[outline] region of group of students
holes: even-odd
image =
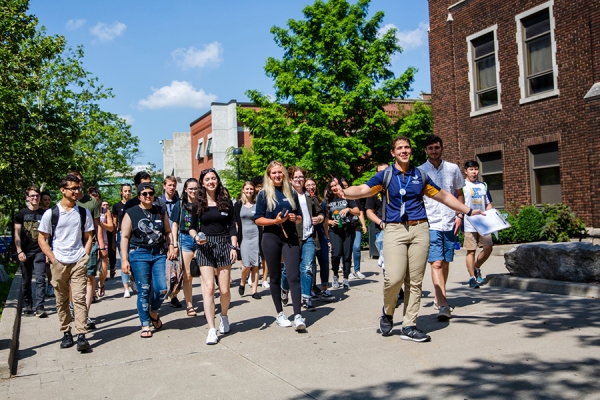
[[[36,188],[28,188],[29,213],[24,211],[15,221],[39,221],[38,226],[25,225],[30,244],[16,242],[20,261],[26,265],[33,264],[37,282],[45,282],[40,265],[49,262],[63,338],[61,348],[74,346],[70,325],[73,318],[79,334],[76,346],[80,352],[90,348],[84,334],[94,326],[88,315],[94,297],[104,295],[104,282],[107,276],[107,249],[112,245],[120,251],[124,297],[130,297],[133,284],[137,287],[137,310],[141,326],[141,338],[149,338],[162,327],[159,310],[167,294],[166,261],[180,259],[184,270],[182,287],[188,317],[197,315],[192,300],[192,267],[200,271],[204,313],[209,327],[206,344],[217,344],[220,336],[230,332],[228,313],[231,298],[231,268],[240,255],[243,268],[238,294],[244,296],[247,278],[251,276],[253,299],[260,299],[258,288],[259,266],[264,266],[263,287],[269,287],[276,311],[275,322],[280,327],[292,327],[299,332],[307,327],[301,309],[313,308],[312,300],[336,301],[329,289],[329,255],[331,251],[332,288],[350,289],[349,279],[365,277],[360,271],[360,240],[366,229],[362,207],[356,199],[367,198],[367,216],[384,235],[381,253],[386,255],[384,286],[384,306],[379,328],[384,335],[390,334],[393,326],[392,316],[402,284],[406,287],[402,338],[419,342],[429,340],[429,336],[416,328],[424,269],[429,251],[429,227],[423,197],[429,197],[454,210],[457,216],[481,214],[482,208],[473,209],[442,189],[429,177],[410,165],[411,146],[408,138],[398,137],[392,142],[391,153],[395,160],[393,166],[379,165],[377,174],[364,185],[350,187],[345,179],[331,178],[322,199],[319,195],[315,180],[308,178],[304,169],[274,161],[269,164],[262,179],[244,183],[239,201],[233,202],[213,167],[202,171],[198,180],[191,178],[185,182],[181,199],[176,192],[177,180],[171,176],[164,179],[164,195],[157,197],[149,174],[141,171],[134,178],[137,196],[132,198],[132,185],[124,184],[121,188],[121,200],[110,209],[95,190],[83,197],[83,178],[76,172],[68,175],[59,182],[63,199],[51,210],[37,211]],[[218,285],[221,315],[218,326],[215,322],[215,291]],[[100,282],[96,292],[96,254],[101,259]],[[291,320],[282,310],[291,297],[293,313]],[[36,311],[43,308],[43,296],[38,285]],[[25,312],[31,309],[31,294],[24,293]],[[175,294],[171,299],[172,306],[182,307]],[[319,264],[320,286],[316,281],[317,260]],[[352,258],[358,246],[358,254],[351,272]],[[40,255],[34,254],[36,237]]]

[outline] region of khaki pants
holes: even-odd
[[[384,294],[384,313],[393,317],[399,292],[403,283],[405,284],[404,314],[403,327],[415,326],[420,306],[423,279],[426,268],[430,239],[429,226],[427,222],[412,226],[400,224],[386,224],[384,238],[385,270],[383,296]]]
[[[66,332],[71,330],[70,325],[72,321],[68,304],[71,291],[74,306],[75,326],[79,334],[83,334],[87,333],[87,317],[88,315],[86,302],[87,266],[90,256],[85,254],[77,263],[63,264],[56,259],[50,266],[52,274],[52,285],[55,289],[56,303],[57,313],[60,320],[60,332]]]

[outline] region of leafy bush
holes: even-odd
[[[562,203],[555,204],[543,204],[542,213],[544,217],[545,223],[541,231],[542,237],[553,242],[567,242],[573,237],[574,237],[585,232],[585,223],[573,213],[568,206]]]
[[[498,232],[498,239],[494,241],[497,244],[511,244],[517,242],[517,234],[518,230],[517,221],[517,217],[510,213],[506,212],[502,214],[507,214],[506,220],[511,226],[511,228],[505,229]]]
[[[544,227],[546,221],[542,212],[534,205],[522,207],[518,215],[517,222],[516,241],[521,242],[533,242],[541,239],[542,228]]]

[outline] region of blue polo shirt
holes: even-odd
[[[386,223],[395,223],[425,219],[427,216],[422,197],[422,193],[429,197],[435,196],[441,189],[427,176],[427,182],[423,182],[421,173],[414,166],[407,172],[401,171],[397,169],[394,162],[392,166],[392,177],[388,189],[389,198],[386,207]],[[377,195],[383,188],[384,171],[380,171],[366,183],[371,189],[372,195]],[[402,203],[401,198],[405,204],[405,214],[401,218],[400,213]],[[406,194],[402,196],[400,194],[401,185],[406,190]],[[425,190],[422,189],[425,184]]]

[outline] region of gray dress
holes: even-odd
[[[242,227],[242,235],[243,237],[241,245],[241,250],[242,264],[247,267],[260,265],[259,233],[258,227],[254,221],[254,216],[256,209],[256,203],[253,206],[249,208],[244,205],[241,206],[240,216]]]

